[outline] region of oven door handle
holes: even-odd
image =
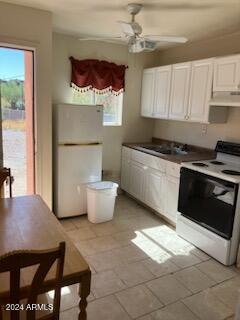
[[[221,196],[227,194],[230,190],[224,190],[218,193],[213,193],[215,197],[216,195],[216,197]]]

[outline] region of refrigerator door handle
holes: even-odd
[[[95,146],[102,145],[102,143],[98,142],[92,142],[90,143],[58,143],[58,146]]]

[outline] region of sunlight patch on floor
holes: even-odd
[[[194,247],[183,239],[177,236],[174,230],[169,227],[164,225],[143,229],[140,231],[135,231],[136,237],[130,241],[134,244],[145,253],[153,260],[162,263],[169,259],[173,256],[177,255],[188,256],[194,248]]]
[[[63,296],[71,293],[71,291],[67,285],[65,288],[64,286],[61,290],[61,296]],[[50,291],[47,293],[50,298],[53,299],[54,299],[54,293],[55,291],[53,290],[51,291]]]

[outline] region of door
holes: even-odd
[[[165,211],[165,216],[169,219],[175,223],[176,223],[178,203],[179,185],[179,178],[168,176],[166,177],[165,192],[166,206]]]
[[[144,198],[145,178],[145,174],[147,167],[137,162],[133,161],[131,163],[130,172],[130,176],[129,193],[135,197],[136,198],[144,202]]]
[[[34,51],[11,47],[2,47],[0,44],[0,111],[1,115],[0,136],[0,165],[11,169],[11,174],[14,180],[12,187],[12,195],[17,196],[32,195],[35,191],[35,150],[34,117]],[[9,189],[7,186],[4,191],[4,197],[10,197]]]
[[[163,184],[163,179],[164,175],[158,171],[150,168],[146,171],[145,197],[145,201],[144,201],[147,205],[155,210],[160,213],[164,213]]]
[[[189,120],[199,122],[207,122],[209,113],[209,101],[211,97],[212,88],[213,66],[213,59],[208,59],[206,60],[192,61],[191,78],[190,86],[189,103],[189,107],[188,112]]]
[[[213,90],[216,91],[240,91],[240,55],[234,55],[232,56],[224,57],[215,59],[214,68],[214,75]]]
[[[102,146],[98,145],[94,146],[83,146],[79,145],[73,146],[58,146],[57,151],[57,172],[55,175],[55,212],[58,217],[66,217],[80,215],[87,212],[86,199],[86,184],[92,182],[101,181],[102,165]]]
[[[170,95],[171,77],[171,66],[164,66],[162,67],[156,68],[155,75],[155,82],[154,95],[153,116],[155,118],[164,119],[168,118],[169,102]]]
[[[181,168],[180,186],[178,210],[183,216],[226,239],[231,239],[238,192],[238,185],[233,183],[198,172],[185,168]]]
[[[189,86],[191,67],[191,63],[189,62],[187,63],[176,64],[172,66],[172,74],[171,87],[170,102],[169,115],[169,119],[176,120],[186,120],[188,104],[189,94]]]
[[[77,143],[75,144],[84,143],[91,143],[102,142],[103,138],[103,110],[102,106],[82,106],[76,105],[66,104],[64,105],[57,105],[57,112],[58,113],[57,120],[57,139],[58,143]]]
[[[141,105],[141,115],[145,117],[152,117],[153,110],[154,94],[154,84],[155,72],[155,68],[150,68],[152,69],[145,69],[143,72],[142,84]]]

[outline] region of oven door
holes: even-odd
[[[227,239],[231,239],[233,226],[236,205],[238,190],[238,185],[224,180],[220,179],[195,171],[185,168],[181,168],[180,184],[178,206],[178,211],[185,217]]]

